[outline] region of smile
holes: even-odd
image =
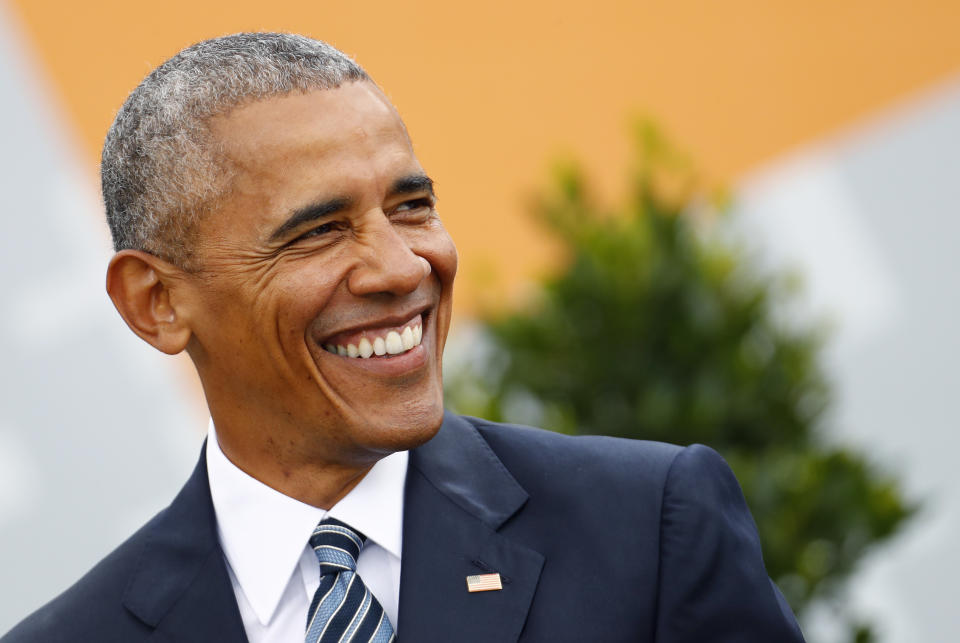
[[[420,345],[422,341],[422,317],[418,314],[415,318],[400,326],[374,329],[369,329],[338,335],[329,339],[324,345],[324,349],[331,353],[351,358],[367,359],[373,357],[383,357],[400,355],[409,351]]]

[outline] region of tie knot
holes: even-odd
[[[345,571],[355,571],[358,557],[366,539],[364,535],[352,529],[345,524],[332,518],[327,518],[319,523],[311,536],[309,541],[320,564],[321,575]]]

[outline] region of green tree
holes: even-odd
[[[491,310],[482,322],[485,350],[447,375],[448,401],[455,410],[496,420],[535,424],[567,433],[602,434],[686,444],[701,442],[721,451],[737,474],[759,528],[767,569],[800,617],[814,599],[837,600],[842,582],[869,548],[890,537],[914,511],[894,482],[859,453],[824,442],[830,387],[819,363],[824,334],[821,329],[783,318],[792,291],[788,279],[762,275],[751,266],[747,254],[724,234],[728,220],[698,198],[692,173],[652,127],[641,125],[637,132],[637,161],[629,176],[629,193],[621,206],[605,210],[592,199],[582,171],[570,165],[558,171],[552,189],[536,203],[535,214],[567,250],[565,266],[545,281],[534,299],[520,310]],[[872,628],[843,614],[853,641],[873,641]]]

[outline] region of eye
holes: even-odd
[[[323,224],[311,229],[294,239],[292,243],[311,238],[324,236],[332,232],[342,229],[342,222],[336,221],[332,221]]]
[[[432,207],[434,200],[428,197],[422,197],[424,198],[415,199],[401,203],[398,207],[398,210],[409,209],[415,209],[425,207]]]
[[[435,204],[435,199],[432,197],[425,197],[421,198],[413,199],[400,203],[393,211],[402,216],[413,216],[420,215],[425,216],[432,210]]]

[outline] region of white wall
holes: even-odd
[[[859,446],[876,461],[901,474],[909,495],[924,501],[923,511],[891,545],[874,551],[853,582],[853,603],[881,625],[882,640],[892,643],[947,643],[960,639],[960,612],[956,608],[954,584],[960,576],[960,468],[955,464],[960,450],[960,409],[956,397],[960,383],[960,279],[960,79],[902,105],[831,141],[802,150],[759,171],[740,185],[739,224],[753,247],[762,249],[767,265],[797,269],[806,283],[806,296],[794,314],[829,319],[836,327],[827,355],[838,398],[830,425],[836,428],[830,439]],[[829,625],[823,624],[824,641],[829,639]]]
[[[72,140],[50,106],[56,103],[40,81],[2,2],[0,6],[0,263],[0,553],[0,634],[71,583],[172,498],[193,467],[206,426],[185,393],[184,370],[130,334],[104,292],[104,270],[111,252],[97,194],[65,142]]]

